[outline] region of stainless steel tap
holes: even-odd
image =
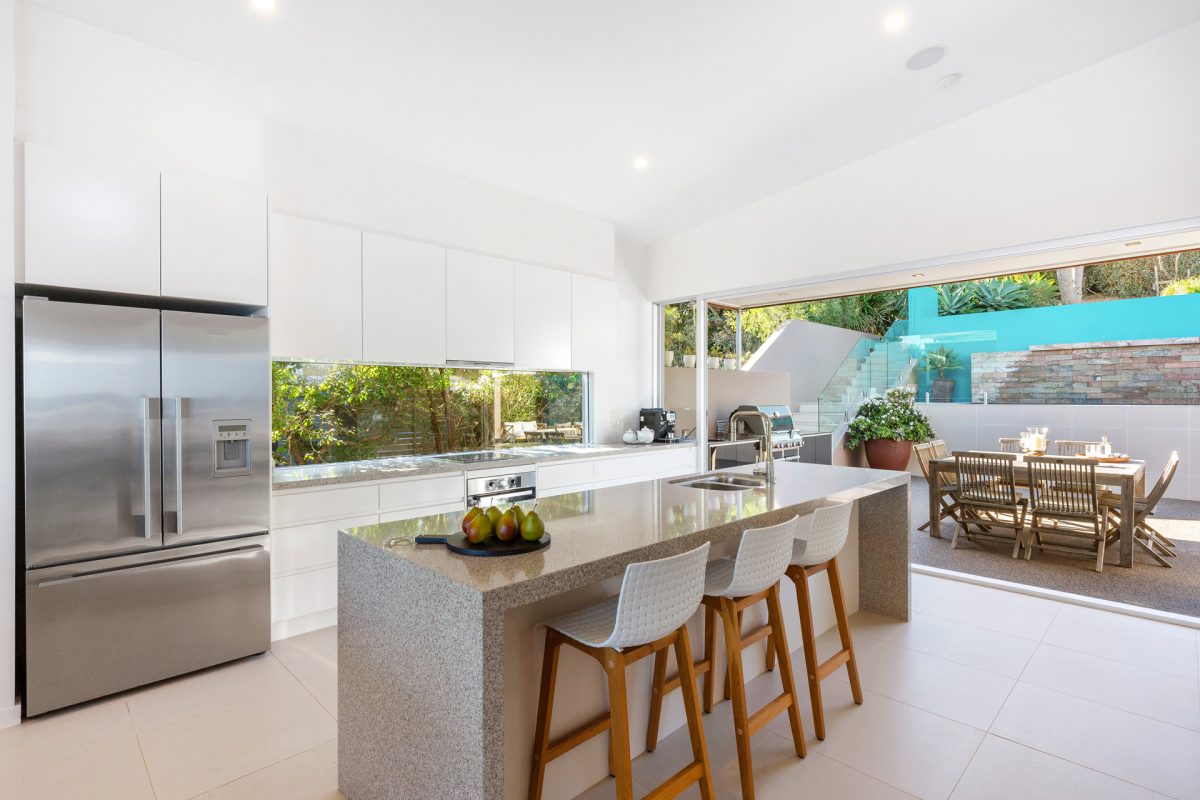
[[[739,428],[738,423],[741,419],[749,417],[757,417],[762,425],[762,430],[758,461],[762,466],[761,471],[757,466],[754,470],[755,474],[763,474],[768,484],[774,484],[774,461],[771,434],[772,426],[770,417],[763,411],[739,410],[730,415],[730,433],[731,441],[737,442]]]

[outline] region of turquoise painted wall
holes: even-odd
[[[957,351],[963,367],[945,376],[955,380],[954,402],[969,402],[973,400],[970,382],[970,354],[976,352],[1001,352],[1025,350],[1035,345],[1104,341],[1189,337],[1200,336],[1200,294],[1118,300],[949,316],[938,316],[936,291],[929,287],[909,290],[907,336],[919,338],[927,348],[942,344]],[[919,399],[929,390],[928,378],[922,368],[918,386]]]

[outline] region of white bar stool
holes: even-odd
[[[703,590],[709,546],[708,542],[691,551],[664,559],[627,565],[619,596],[569,613],[546,624],[547,628],[529,790],[529,800],[541,799],[547,763],[604,731],[610,730],[610,773],[615,777],[618,800],[632,799],[631,760],[625,667],[653,653],[665,656],[666,649],[673,646],[680,663],[686,664],[684,701],[694,760],[651,793],[656,798],[673,798],[698,781],[703,800],[714,800],[714,789],[702,726],[699,701],[691,669],[691,651],[686,624],[698,607]],[[564,643],[595,658],[607,673],[610,711],[552,742],[549,737],[559,651]]]
[[[662,702],[666,693],[682,687],[686,698],[692,691],[693,674],[704,674],[704,711],[710,711],[713,703],[713,666],[715,646],[715,619],[719,614],[723,624],[727,655],[726,697],[732,701],[743,800],[752,800],[754,793],[750,738],[773,718],[787,710],[796,756],[805,757],[806,751],[779,597],[779,585],[792,558],[798,517],[771,527],[745,530],[735,560],[724,559],[708,563],[702,602],[705,607],[705,637],[703,658],[694,665],[679,660],[680,650],[675,651],[681,674],[666,681],[667,652],[661,650],[656,656],[650,715],[647,734],[647,750],[653,751],[657,744]],[[742,659],[743,648],[764,638],[768,638],[768,648],[776,648],[781,663],[782,693],[751,715],[747,709]],[[749,634],[741,634],[743,610],[763,600],[767,604],[768,623]]]
[[[844,546],[849,534],[853,502],[846,502],[816,509],[812,514],[800,519],[791,562],[786,574],[795,584],[811,703],[816,736],[820,741],[825,739],[825,724],[820,682],[842,666],[846,666],[855,703],[862,705],[863,699],[836,557]],[[817,664],[815,635],[808,578],[823,571],[827,571],[842,648],[823,663]],[[772,670],[775,653],[768,647],[767,668]]]

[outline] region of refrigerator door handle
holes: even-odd
[[[183,498],[184,494],[183,475],[183,397],[173,397],[174,417],[174,483],[176,510],[176,535],[183,535],[184,529]]]
[[[154,441],[150,427],[153,416],[152,411],[152,397],[142,397],[142,470],[144,525],[144,538],[148,540],[152,539],[153,531],[152,511],[153,503],[153,487],[151,477],[153,459],[152,452]]]

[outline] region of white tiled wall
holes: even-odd
[[[1147,461],[1147,490],[1154,483],[1173,450],[1178,451],[1182,462],[1166,496],[1179,499],[1200,500],[1200,468],[1193,468],[1193,461],[1200,458],[1200,406],[1050,405],[930,404],[918,405],[928,415],[939,438],[945,439],[950,450],[995,449],[999,437],[1015,437],[1027,426],[1048,426],[1050,439],[1095,440],[1107,436],[1116,450]]]

